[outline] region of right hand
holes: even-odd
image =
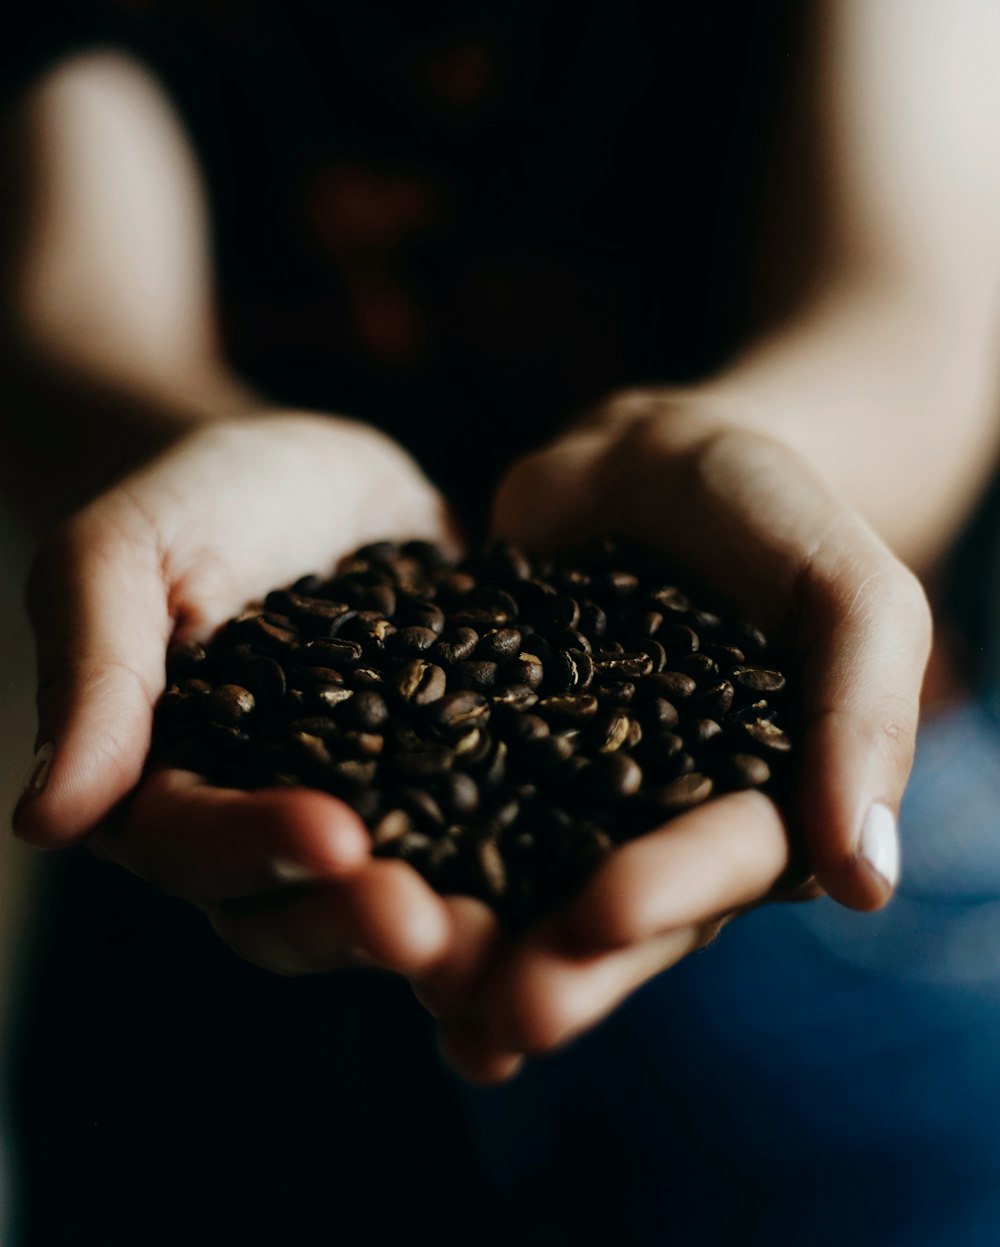
[[[496,941],[496,922],[479,902],[441,899],[408,865],[371,857],[368,833],[354,811],[330,795],[303,788],[247,792],[214,787],[190,772],[161,768],[142,779],[150,744],[154,705],[165,684],[165,649],[173,636],[203,640],[254,597],[309,572],[330,570],[341,556],[367,541],[389,536],[424,538],[455,548],[456,537],[446,506],[412,461],[391,440],[353,421],[284,413],[205,427],[71,517],[43,546],[30,576],[28,596],[39,661],[37,760],[30,783],[15,812],[15,831],[30,844],[52,848],[83,842],[161,888],[202,908],[225,941],[241,956],[269,970],[295,975],[361,961],[409,974],[463,978]]]

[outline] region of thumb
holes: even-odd
[[[38,666],[38,730],[36,752],[25,789],[14,812],[14,830],[21,838],[39,847],[62,847],[80,839],[102,821],[139,780],[150,744],[154,703],[164,685],[164,655],[171,629],[160,547],[150,523],[120,502],[99,502],[64,525],[42,546],[29,577],[28,609],[36,639]]]

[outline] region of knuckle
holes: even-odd
[[[501,1029],[507,1043],[516,1050],[530,1054],[541,1054],[552,1050],[575,1025],[574,1011],[566,992],[533,976],[524,975],[513,987],[503,1018]]]

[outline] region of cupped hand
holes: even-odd
[[[895,817],[913,756],[921,684],[930,644],[930,615],[920,585],[864,521],[785,445],[687,406],[681,397],[653,393],[624,395],[550,447],[516,464],[499,490],[495,511],[496,531],[538,551],[572,546],[592,532],[627,532],[659,548],[792,652],[799,693],[796,792],[786,817],[760,793],[738,793],[718,799],[613,852],[572,902],[503,949],[484,980],[452,991],[424,990],[424,999],[441,1016],[443,1050],[468,1077],[494,1082],[512,1074],[525,1054],[546,1053],[593,1025],[643,982],[712,939],[729,916],[787,892],[790,861],[803,857],[812,880],[795,895],[824,891],[846,906],[868,911],[886,903],[898,878]]]
[[[160,768],[143,779],[156,700],[163,689],[165,650],[172,637],[203,639],[250,600],[307,572],[330,570],[342,554],[387,534],[433,540],[454,548],[456,538],[446,506],[409,458],[388,438],[346,419],[283,413],[205,427],[72,517],[43,545],[29,580],[29,608],[39,650],[38,751],[28,787],[14,814],[17,834],[41,848],[84,842],[155,884],[203,908],[222,937],[242,956],[273,971],[296,974],[364,960],[402,972],[459,962],[496,935],[479,908],[440,898],[406,865],[371,858],[367,833],[354,811],[329,795],[306,789],[241,792],[213,787],[191,773]]]

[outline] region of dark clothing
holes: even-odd
[[[202,166],[211,206],[219,309],[225,344],[238,370],[277,402],[349,413],[373,421],[403,442],[464,508],[477,517],[504,462],[606,392],[626,383],[691,379],[720,361],[739,333],[764,149],[788,45],[788,4],[680,5],[639,0],[611,5],[524,0],[411,7],[403,3],[327,4],[316,0],[148,3],[65,0],[44,7],[45,32],[23,40],[7,89],[70,49],[105,43],[132,51],[154,70],[182,116]]]

